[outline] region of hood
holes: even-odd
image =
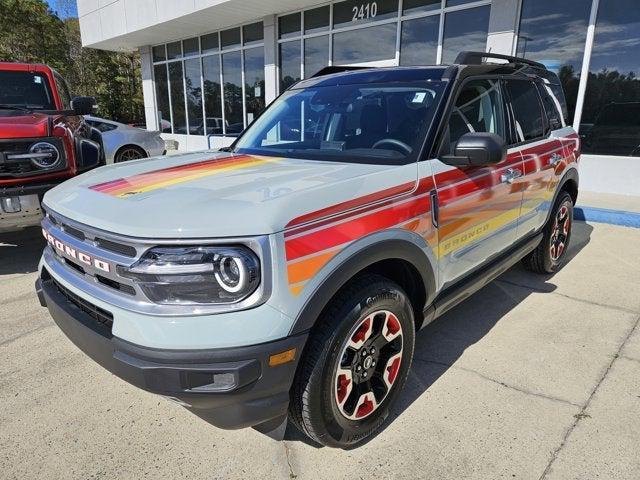
[[[268,234],[283,230],[292,219],[368,194],[417,180],[417,165],[393,166],[332,162],[206,152],[145,159],[102,167],[72,179],[47,192],[44,199],[45,206],[60,214],[78,222],[111,232],[142,238],[211,238]]]
[[[49,136],[49,115],[39,113],[35,112],[26,114],[18,112],[18,113],[11,111],[11,114],[6,116],[0,116],[0,139],[25,138],[33,138]]]

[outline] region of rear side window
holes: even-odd
[[[538,84],[538,88],[550,129],[554,131],[563,127],[561,108],[561,103],[554,95],[549,85],[542,84]]]
[[[529,81],[521,80],[507,80],[505,83],[510,100],[514,116],[515,128],[515,143],[529,142],[543,137],[545,123],[543,119],[543,113],[538,93],[534,83]]]
[[[448,134],[449,152],[453,151],[454,146],[462,135],[473,132],[482,132],[493,133],[505,138],[504,126],[503,106],[499,80],[473,80],[465,84],[460,91],[457,97],[449,119]],[[447,149],[446,140],[443,148]]]

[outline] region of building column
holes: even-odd
[[[160,130],[158,122],[156,101],[154,93],[153,68],[151,50],[151,46],[144,46],[139,48],[141,63],[142,89],[144,102],[146,126],[147,130]]]
[[[264,32],[264,42],[265,64],[264,70],[265,78],[265,101],[266,105],[270,104],[277,96],[278,92],[277,84],[278,80],[277,57],[277,25],[276,27],[277,17],[274,15],[270,15],[263,18]]]
[[[521,0],[493,0],[491,6],[488,35],[487,44],[487,52],[510,55],[514,54],[516,46],[516,36],[518,28],[521,8]]]

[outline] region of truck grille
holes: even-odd
[[[98,324],[107,328],[110,333],[113,325],[113,314],[91,303],[75,294],[59,283],[43,268],[42,279],[46,281],[51,281],[58,291],[60,293],[66,298],[67,302],[78,308],[91,317]]]
[[[0,140],[0,178],[19,178],[32,176],[59,171],[65,169],[67,164],[64,158],[64,150],[61,143],[58,138],[49,138]],[[43,169],[32,162],[30,158],[9,158],[13,155],[28,154],[30,146],[40,141],[45,141],[56,146],[59,152],[62,156],[62,160],[56,167]]]

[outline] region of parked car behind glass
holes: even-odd
[[[129,126],[121,123],[92,116],[86,116],[85,121],[102,132],[104,146],[107,163],[116,163],[134,159],[164,155],[166,152],[165,144],[158,131],[149,131],[134,127]]]

